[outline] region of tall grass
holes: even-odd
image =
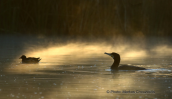
[[[17,33],[21,34],[24,33],[52,35],[66,36],[64,35],[73,36],[91,36],[96,37],[117,35],[117,34],[130,36],[135,35],[135,33],[141,32],[145,35],[149,35],[156,36],[154,35],[163,36],[170,36],[172,30],[171,25],[172,17],[171,4],[172,1],[168,0],[162,1],[164,0],[104,0],[0,0],[0,29],[1,33]]]

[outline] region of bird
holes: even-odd
[[[22,63],[38,63],[41,59],[40,58],[30,57],[26,58],[26,57],[27,56],[23,55],[18,59],[22,59]]]
[[[121,66],[118,65],[120,64],[120,55],[118,53],[112,52],[112,53],[107,53],[105,52],[104,54],[106,54],[110,56],[114,59],[114,63],[112,64],[112,66],[111,66],[111,70],[146,70],[146,68],[143,68],[143,67],[130,66],[130,65],[121,65]],[[119,66],[119,67],[118,66]]]

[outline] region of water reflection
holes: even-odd
[[[64,99],[94,99],[98,98],[102,99],[127,98],[131,99],[136,98],[152,98],[156,99],[161,98],[171,98],[172,96],[170,93],[172,92],[171,87],[172,87],[171,83],[172,81],[171,65],[166,65],[158,64],[159,59],[139,59],[141,60],[135,59],[125,59],[128,61],[123,61],[122,64],[128,63],[134,65],[144,67],[151,70],[137,71],[112,71],[108,70],[112,62],[111,58],[107,57],[103,58],[95,54],[94,58],[91,56],[85,57],[78,59],[73,58],[73,56],[63,56],[53,57],[52,58],[48,57],[48,59],[52,61],[49,62],[45,59],[40,62],[42,63],[36,64],[22,64],[17,59],[14,63],[3,62],[1,67],[6,69],[1,69],[0,76],[0,92],[1,98],[6,99],[30,98],[33,99],[53,99],[57,98]],[[128,92],[129,91],[155,91],[155,93],[122,93],[124,91]],[[107,90],[121,91],[121,93],[107,93]],[[145,60],[150,60],[145,64]],[[168,61],[163,63],[168,64]],[[155,65],[151,63],[157,63]],[[158,70],[155,68],[159,68]]]

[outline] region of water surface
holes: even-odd
[[[137,58],[123,57],[121,64],[125,64],[134,65],[146,68],[150,70],[132,71],[116,71],[112,72],[109,69],[113,61],[110,57],[103,57],[104,54],[100,55],[90,55],[86,57],[75,58],[75,56],[71,55],[63,55],[56,57],[49,58],[44,57],[39,64],[21,64],[20,60],[16,59],[14,60],[7,58],[1,58],[0,67],[1,65],[0,76],[0,93],[1,99],[63,99],[127,99],[147,99],[151,98],[156,99],[168,99],[172,98],[171,91],[172,93],[172,71],[171,73],[172,67],[171,62],[172,58],[168,57],[150,58]]]

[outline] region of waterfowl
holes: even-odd
[[[23,55],[18,59],[22,59],[22,63],[37,63],[41,60],[39,56],[39,58],[31,57],[26,58],[26,57],[27,56]]]
[[[120,63],[120,55],[117,53],[112,52],[112,53],[106,53],[106,52],[104,54],[106,54],[110,56],[114,59],[114,62],[111,67],[112,70],[147,70],[145,68],[142,68],[143,67],[129,66],[129,65],[121,65],[120,67],[119,64]],[[118,66],[119,66],[119,67]]]

